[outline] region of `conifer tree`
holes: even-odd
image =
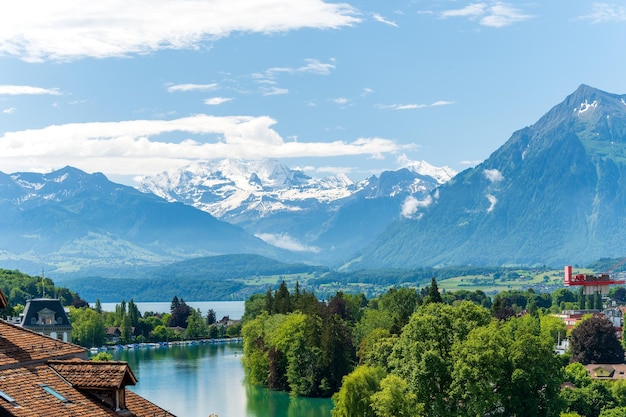
[[[436,280],[434,277],[431,280],[431,284],[429,288],[428,297],[428,302],[433,303],[442,303],[442,298],[440,293],[439,292]]]

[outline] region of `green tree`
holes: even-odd
[[[440,303],[430,303],[420,307],[407,324],[395,345],[388,363],[393,373],[406,380],[417,397],[417,401],[424,404],[425,414],[435,417],[444,417],[456,415],[457,402],[451,398],[451,391],[453,363],[452,350],[454,343],[463,341],[474,328],[487,324],[491,320],[489,311],[466,300],[457,306],[452,306]]]
[[[269,310],[267,307],[267,294],[254,294],[244,301],[244,313],[242,317],[242,322],[244,323],[255,318],[263,311],[271,312],[271,307]],[[207,320],[209,318],[207,312]],[[271,290],[269,293],[271,294]]]
[[[180,302],[177,296],[175,294],[174,297],[172,299],[170,307],[170,313],[172,313],[180,304]]]
[[[622,286],[617,286],[619,287],[615,287],[611,288],[610,293],[610,297],[615,301],[618,303],[624,303],[626,300],[626,288]]]
[[[102,314],[102,306],[99,298],[97,299],[96,300],[94,309],[98,314]]]
[[[106,333],[104,323],[101,316],[94,310],[90,308],[79,308],[70,307],[70,318],[72,325],[72,336],[73,342],[82,346],[89,347],[101,346],[105,343]]]
[[[174,340],[175,336],[174,331],[171,329],[167,327],[162,324],[160,324],[155,327],[152,333],[153,338],[158,341],[169,341]]]
[[[344,377],[341,388],[333,397],[334,407],[331,412],[332,417],[378,417],[371,404],[371,396],[379,390],[380,382],[385,376],[385,372],[380,368],[374,368],[367,366],[359,366],[352,372]]]
[[[622,380],[612,381],[611,387],[612,395],[617,404],[621,407],[626,407],[626,380]]]
[[[585,367],[579,362],[574,362],[567,365],[564,369],[564,380],[570,382],[578,388],[583,388],[591,384],[591,379]]]
[[[540,322],[541,334],[542,338],[549,340],[555,345],[566,337],[567,327],[564,321],[558,317],[553,315],[540,315]]]
[[[195,339],[204,337],[208,334],[208,330],[207,325],[201,314],[200,309],[191,309],[191,312],[187,319],[186,324],[186,337],[189,339]]]
[[[425,416],[423,409],[423,404],[418,403],[416,395],[411,391],[407,382],[403,379],[393,374],[389,374],[380,381],[380,390],[370,396],[370,400],[371,406],[377,417],[385,417],[389,416],[400,417],[414,417]]]
[[[587,308],[586,301],[585,287],[581,286],[578,293],[578,298],[579,306],[581,310],[585,310]]]
[[[624,350],[617,338],[615,329],[611,322],[605,317],[594,316],[588,319],[584,320],[576,327],[571,331],[570,343],[571,361],[581,362],[582,364],[597,363],[604,363],[611,364],[624,362]]]
[[[553,305],[557,306],[561,306],[562,303],[569,303],[577,301],[575,294],[567,288],[559,288],[552,292],[551,297],[552,295],[552,301]]]
[[[435,278],[433,277],[431,280],[431,284],[428,291],[428,295],[425,301],[425,302],[436,303],[440,303],[442,302],[442,298],[438,288],[438,286]]]
[[[462,405],[457,412],[459,416],[498,415],[524,417],[557,417],[562,409],[559,394],[562,381],[559,360],[553,352],[552,340],[543,339],[537,330],[536,319],[530,316],[504,322],[494,321],[487,326],[474,329],[465,340],[455,346],[455,367],[454,371],[453,396]]]
[[[602,310],[603,308],[602,297],[601,295],[597,290],[594,295],[594,308],[598,310]]]
[[[408,323],[409,319],[414,312],[418,305],[419,297],[416,289],[412,288],[403,288],[393,287],[378,299],[378,307],[380,310],[387,311],[391,319],[389,329],[394,334],[400,334],[404,326]]]
[[[564,401],[568,412],[576,412],[586,417],[598,417],[603,409],[610,409],[615,408],[616,404],[608,384],[604,381],[592,381],[592,383],[586,387],[574,390],[567,388],[561,392],[561,397]]]
[[[213,309],[209,309],[207,312],[207,317],[206,319],[207,325],[211,325],[215,323],[216,323],[217,319],[216,318],[216,314],[214,310]]]
[[[110,361],[113,359],[113,355],[107,352],[98,352],[96,355],[91,358],[94,361]]]
[[[279,286],[278,290],[275,292],[272,307],[272,313],[285,314],[291,312],[292,308],[289,290],[288,291],[287,285],[284,280],[283,280]]]
[[[622,417],[626,416],[626,407],[618,407],[614,408],[610,408],[610,409],[606,408],[601,411],[599,415],[599,417]]]
[[[242,361],[248,381],[254,385],[258,385],[262,386],[267,385],[267,380],[269,372],[269,361],[268,354],[269,348],[265,342],[265,323],[269,317],[268,312],[264,312],[253,319],[248,321],[242,326],[243,346],[244,355]]]
[[[129,317],[131,325],[131,326],[136,327],[139,323],[139,319],[141,318],[141,314],[133,299],[131,298],[128,304],[127,309],[127,313]]]

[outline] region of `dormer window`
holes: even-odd
[[[47,308],[45,308],[37,313],[39,320],[38,319],[38,324],[43,325],[52,325],[56,324],[55,316],[55,312]]]

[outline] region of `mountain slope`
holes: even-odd
[[[626,95],[614,95],[583,85],[561,103],[550,110],[535,124],[515,132],[505,144],[477,167],[464,171],[432,193],[414,218],[395,222],[374,242],[350,261],[349,268],[361,268],[374,266],[401,267],[453,265],[485,265],[538,264],[557,265],[583,263],[602,257],[623,257],[626,253],[626,236],[621,233],[626,222]]]
[[[98,267],[126,267],[134,265],[155,264],[198,256],[227,253],[256,253],[275,256],[283,255],[257,238],[252,237],[240,228],[218,220],[209,214],[180,203],[170,203],[153,195],[141,193],[133,188],[109,182],[102,174],[87,174],[70,166],[48,174],[18,173],[8,175],[0,173],[0,206],[4,213],[0,220],[0,259],[13,262],[28,261],[60,268],[59,272]]]
[[[275,160],[253,161],[224,160],[198,163],[143,179],[139,189],[173,201],[179,201],[208,212],[221,219],[240,226],[249,232],[278,247],[299,253],[314,262],[331,263],[371,242],[390,223],[400,217],[406,198],[423,197],[456,173],[448,168],[436,168],[424,162],[418,163],[408,169],[386,172],[355,183],[343,174],[322,178],[311,178],[301,171],[292,169]]]

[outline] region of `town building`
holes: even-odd
[[[621,380],[626,379],[626,364],[589,364],[584,366],[585,367],[590,378],[600,380]]]
[[[69,318],[62,305],[60,299],[37,298],[28,300],[19,321],[21,326],[32,331],[66,342],[72,342],[71,334],[72,328]]]
[[[97,361],[87,360],[87,349],[60,339],[64,333],[59,328],[47,335],[31,330],[26,326],[62,326],[68,323],[55,307],[34,303],[29,307],[33,309],[34,315],[24,314],[23,326],[0,320],[0,416],[31,417],[39,416],[56,417],[108,417],[112,416],[133,417],[174,417],[171,413],[125,388],[137,384],[137,379],[126,362],[116,361]],[[0,290],[0,308],[6,307],[7,303],[4,295]],[[50,337],[56,331],[56,337]]]

